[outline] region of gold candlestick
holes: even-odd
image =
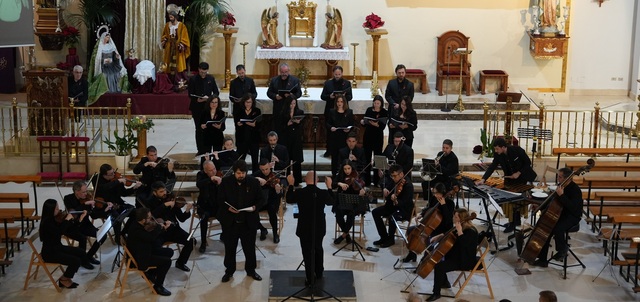
[[[246,46],[250,43],[246,42],[241,42],[240,45],[242,45],[243,49],[243,64],[245,67],[246,69]]]
[[[459,93],[457,103],[452,110],[456,110],[462,113],[465,109],[463,103],[461,94],[462,92],[463,81],[462,77],[463,69],[463,59],[465,55],[471,54],[472,50],[469,50],[465,48],[460,48],[456,50],[452,53],[457,54],[458,54],[460,58],[460,65],[459,86]],[[465,88],[470,90],[470,87]]]
[[[370,91],[371,89],[371,98],[373,98],[378,95],[379,86],[378,85],[377,71],[374,71],[373,74],[371,86]]]
[[[352,43],[350,44],[354,47],[353,66],[353,77],[352,86],[353,88],[357,88],[356,68],[356,47],[360,44],[358,43]]]

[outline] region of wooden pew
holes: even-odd
[[[589,210],[593,215],[592,231],[596,232],[595,222],[597,216],[599,221],[598,230],[602,228],[602,216],[607,215],[607,213],[626,213],[632,213],[636,212],[640,213],[640,192],[608,191],[598,191],[594,192],[594,200],[600,200],[599,206],[588,207]]]
[[[630,155],[636,156],[640,156],[640,148],[552,148],[552,154],[557,156],[557,160],[556,169],[558,169],[560,164],[560,158],[563,154],[572,156],[579,155],[591,156],[602,155],[617,155],[621,156],[626,155],[626,162],[629,162]]]
[[[38,201],[36,188],[42,181],[41,175],[0,175],[0,184],[4,184],[7,183],[12,182],[20,184],[27,182],[31,182],[33,187],[34,198],[35,206],[35,214],[38,215]]]
[[[574,182],[580,186],[583,190],[587,188],[587,197],[590,197],[594,189],[625,189],[629,190],[638,191],[638,187],[640,187],[640,177],[607,177],[595,175],[584,175],[586,176],[574,178]],[[587,203],[587,207],[589,209],[591,198],[586,199]],[[586,216],[590,216],[585,212]]]
[[[637,265],[637,259],[618,259],[618,255],[619,243],[623,238],[619,231],[618,235],[613,238],[611,255],[612,264],[620,266],[620,275],[627,281],[629,281],[631,277],[630,274],[630,267],[633,265]],[[622,224],[629,225],[640,225],[640,212],[635,213],[631,213],[613,214],[608,218],[612,223],[618,226],[618,230],[622,232]],[[640,237],[640,235],[634,235],[636,236],[627,237],[626,240],[631,240],[633,241],[635,237]],[[622,270],[623,266],[627,268],[627,274],[625,275]],[[629,229],[632,230],[640,230],[640,229]],[[636,268],[636,275],[637,273],[637,266]],[[634,282],[635,284],[635,277]]]
[[[632,172],[640,172],[640,161],[627,162],[619,161],[596,161],[595,166],[589,171],[594,172],[598,171],[607,172],[621,172],[625,171]],[[564,166],[574,170],[585,165],[585,161],[567,161]]]
[[[24,205],[29,203],[29,193],[0,193],[0,203],[11,205],[11,208],[4,208],[0,209],[0,216],[4,217],[8,216],[20,221],[21,223],[21,237],[24,237],[30,233],[35,227],[35,221],[41,219],[35,213],[35,208],[25,208]],[[29,226],[29,222],[31,222],[31,227]]]

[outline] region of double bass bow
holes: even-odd
[[[552,232],[561,214],[563,207],[558,199],[559,197],[555,191],[552,192],[538,208],[537,210],[543,209],[543,213],[541,215],[519,257],[526,262],[533,263],[538,256],[542,248],[545,244]],[[587,173],[595,166],[595,161],[592,159],[587,160],[587,165],[581,167],[566,177],[562,183],[557,185],[563,187],[569,184],[575,175],[581,175]]]

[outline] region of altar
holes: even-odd
[[[300,60],[305,61],[309,60],[318,61],[325,61],[327,68],[327,78],[331,78],[333,73],[332,68],[337,65],[338,61],[347,61],[350,59],[348,46],[341,49],[333,49],[329,50],[319,47],[283,47],[276,49],[269,49],[258,46],[256,50],[255,59],[262,60],[267,60],[269,67],[269,77],[271,78],[278,75],[278,66],[281,60]]]

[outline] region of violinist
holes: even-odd
[[[224,172],[229,170],[235,161],[239,159],[239,154],[234,148],[234,142],[233,138],[229,137],[225,137],[223,145],[223,149],[220,151],[215,151],[209,156],[219,170]]]
[[[387,183],[383,191],[383,196],[385,199],[385,204],[373,210],[372,214],[380,239],[374,242],[374,245],[378,245],[382,247],[388,247],[395,244],[395,234],[397,225],[389,220],[389,230],[387,233],[384,222],[382,218],[386,217],[390,220],[392,215],[397,220],[403,220],[410,219],[413,208],[413,186],[410,180],[406,179],[402,166],[395,164],[389,168],[391,181]]]
[[[259,211],[267,210],[269,217],[269,221],[272,228],[273,236],[273,242],[277,244],[280,240],[278,232],[278,222],[277,215],[281,198],[283,191],[283,186],[280,177],[272,171],[270,163],[267,159],[263,158],[259,164],[260,171],[252,175],[259,181],[263,196],[263,197],[267,202]],[[265,241],[268,231],[261,223],[257,225],[260,230],[260,240]]]
[[[364,183],[358,174],[353,164],[348,159],[343,162],[343,165],[336,179],[332,184],[332,189],[337,189],[338,194],[353,194],[363,196],[365,195]],[[344,210],[336,203],[331,210],[335,213],[336,221],[342,232],[342,235],[334,239],[334,244],[339,244],[345,239],[347,243],[351,243],[351,238],[349,233],[354,223],[356,213],[349,210]]]
[[[163,157],[158,157],[156,147],[150,145],[146,150],[146,156],[141,158],[140,162],[134,167],[133,171],[135,175],[142,173],[140,180],[145,186],[141,189],[139,191],[137,195],[143,200],[150,194],[150,186],[156,181],[162,181],[165,185],[168,191],[172,191],[176,181],[176,176],[174,170],[174,164],[171,160],[164,164],[159,164],[163,161]]]
[[[87,237],[96,237],[97,233],[97,230],[90,220],[89,216],[95,212],[100,213],[95,217],[107,217],[104,209],[108,208],[108,206],[101,211],[94,208],[95,202],[87,192],[87,186],[84,181],[74,181],[72,188],[74,193],[64,196],[64,203],[67,211],[86,211],[90,215],[77,215],[73,221],[74,221],[77,227],[71,228],[72,230],[65,234],[72,239],[78,241],[78,246],[86,251]],[[100,264],[100,262],[93,257],[102,243],[106,240],[106,235],[100,243],[95,242],[87,254],[91,264]]]
[[[428,212],[431,209],[436,206],[442,217],[442,221],[440,223],[433,231],[430,235],[432,238],[447,231],[453,227],[453,214],[455,206],[453,201],[447,194],[447,189],[443,183],[436,183],[432,189],[434,198],[423,208],[416,218],[416,222],[420,223]],[[402,261],[406,263],[417,260],[417,255],[410,250],[408,254]],[[417,226],[412,226],[407,229],[407,234],[410,234]]]
[[[221,174],[217,170],[213,162],[208,160],[203,163],[203,169],[197,173],[196,180],[196,185],[200,192],[198,196],[197,205],[197,212],[200,218],[201,245],[199,249],[200,253],[206,252],[207,240],[208,222],[210,217],[214,217],[217,215],[218,205],[216,200],[218,192],[218,187],[221,183],[222,179]]]
[[[411,170],[413,166],[414,156],[414,152],[412,148],[404,144],[405,139],[402,132],[395,132],[393,139],[393,144],[388,144],[383,153],[383,155],[386,157],[390,164],[393,163],[400,165],[402,167],[405,174]],[[383,174],[382,170],[379,170],[379,174],[380,178],[385,177],[383,180],[384,184],[382,185],[383,189],[388,184],[390,180],[388,175]]]
[[[173,242],[184,245],[176,262],[175,267],[186,272],[191,270],[185,265],[196,243],[194,238],[188,241],[189,233],[182,229],[179,222],[185,222],[191,215],[192,204],[188,203],[183,207],[185,211],[183,212],[173,197],[168,195],[164,184],[160,181],[156,181],[151,185],[152,193],[146,203],[151,211],[153,216],[157,219],[162,219],[171,223],[171,226],[166,229],[160,236],[161,242]]]
[[[580,188],[573,180],[569,180],[564,186],[558,186],[556,190],[558,200],[562,206],[562,211],[558,220],[551,233],[555,239],[555,246],[556,252],[552,258],[557,261],[562,261],[567,254],[568,250],[566,235],[566,231],[570,229],[579,223],[581,219],[583,200]],[[548,267],[548,262],[547,257],[549,245],[552,236],[549,236],[541,249],[537,260],[532,264],[541,267]],[[568,168],[560,168],[556,177],[557,184],[562,184],[572,174],[572,170]],[[534,213],[538,210],[537,208]]]
[[[71,280],[81,265],[87,269],[95,268],[89,263],[89,259],[83,249],[77,247],[61,245],[61,236],[69,228],[73,226],[73,216],[60,211],[57,200],[52,199],[48,199],[43,203],[42,213],[42,217],[39,228],[40,238],[42,244],[41,255],[44,261],[54,263],[59,263],[67,266],[62,276],[58,281],[59,286],[65,288],[75,288],[79,285]],[[84,211],[82,218],[87,214]]]
[[[153,218],[148,208],[138,208],[135,212],[135,219],[136,223],[132,223],[128,231],[127,242],[127,247],[136,261],[139,269],[144,271],[150,281],[154,283],[154,289],[156,293],[163,296],[167,296],[172,295],[170,291],[163,287],[165,277],[171,265],[171,258],[175,252],[170,248],[162,247],[159,241],[160,235],[172,225],[168,220],[163,224],[158,224]],[[151,266],[157,267],[152,270],[147,270]]]
[[[294,161],[292,168],[295,180],[294,185],[299,185],[302,181],[302,170],[301,165],[304,160],[303,151],[303,137],[304,133],[302,119],[298,119],[305,114],[303,110],[298,107],[298,100],[293,96],[286,99],[286,104],[283,108],[280,119],[282,124],[281,126],[280,137],[279,141],[285,146],[288,151],[290,160]]]
[[[284,145],[278,144],[278,134],[274,131],[270,131],[267,136],[268,145],[264,147],[261,151],[260,160],[265,159],[272,164],[270,165],[274,170],[279,171],[284,169],[288,167],[290,163],[289,158],[289,153],[287,149]]]
[[[366,165],[364,158],[364,149],[357,146],[357,138],[355,132],[353,133],[349,133],[346,140],[346,147],[341,148],[339,151],[339,163],[344,164],[345,160],[350,162],[356,172],[362,172]]]
[[[472,270],[477,261],[476,257],[478,242],[478,232],[471,220],[461,222],[471,216],[466,208],[459,208],[454,211],[453,217],[454,231],[457,235],[455,242],[449,251],[445,255],[445,260],[436,264],[434,270],[434,279],[433,294],[425,301],[434,301],[441,298],[441,288],[450,288],[451,286],[447,278],[447,272],[461,270]],[[434,237],[432,241],[439,241],[444,235],[444,233]]]
[[[431,192],[429,189],[431,184],[443,183],[448,191],[452,190],[456,175],[459,173],[459,161],[456,154],[452,150],[453,142],[449,139],[445,139],[442,144],[442,151],[438,152],[435,161],[435,165],[441,174],[437,174],[434,178],[429,181],[423,181],[421,184],[423,192]],[[424,194],[423,198],[431,204],[432,194]]]

